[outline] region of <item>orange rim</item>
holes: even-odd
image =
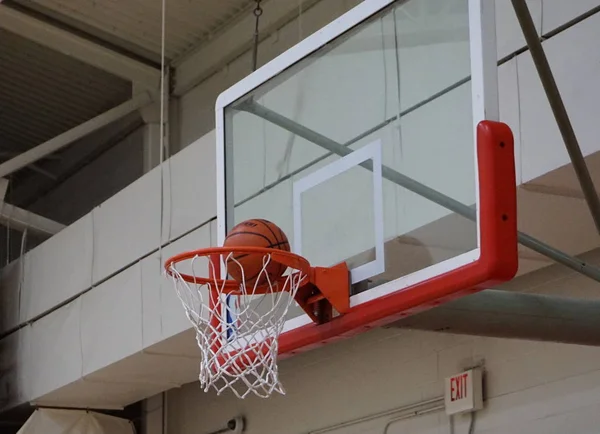
[[[269,254],[272,260],[295,270],[309,277],[311,270],[311,264],[303,257],[293,253],[277,249],[263,247],[243,246],[230,246],[226,247],[214,247],[195,250],[181,253],[170,258],[166,261],[164,266],[167,274],[173,277],[175,275],[189,283],[204,285],[216,284],[223,288],[223,292],[230,294],[234,294],[240,290],[240,283],[234,280],[222,279],[215,277],[200,277],[182,273],[174,273],[175,266],[179,263],[200,257],[208,257],[209,261],[220,260],[221,256],[228,256],[233,253],[264,255]],[[284,291],[288,289],[286,283],[289,277],[285,276],[270,284],[265,284],[253,289],[253,294],[260,294],[265,292],[278,291]]]

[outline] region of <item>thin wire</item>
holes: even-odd
[[[262,118],[262,129],[263,141],[262,139],[263,147],[263,180],[262,187],[265,188],[267,184],[267,166],[268,162],[267,155],[267,148],[268,138],[267,121]]]
[[[303,28],[302,24],[303,12],[303,3],[302,5],[303,0],[298,0],[298,23],[299,41],[301,41],[303,37]]]
[[[256,0],[256,7],[253,12],[255,16],[254,44],[253,49],[253,71],[256,71],[258,64],[258,54],[259,36],[259,32],[260,16],[262,15],[263,11],[260,4],[262,0]]]
[[[396,7],[393,11],[394,33],[394,41],[396,64],[397,90],[397,100],[398,108],[397,119],[398,137],[399,141],[400,157],[402,160],[403,156],[403,148],[401,115],[402,111],[402,91],[400,57],[400,46],[398,40],[398,29],[397,16],[396,14],[397,10]]]
[[[7,267],[10,263],[11,253],[11,235],[10,237],[11,229],[11,216],[7,219],[6,232],[6,265]],[[12,177],[9,177],[9,187],[13,186],[12,185]],[[8,189],[8,195],[9,193],[12,197],[12,189],[11,187],[9,191]],[[3,208],[5,203],[3,200]]]
[[[475,426],[476,414],[475,412],[471,412],[470,424],[469,425],[468,434],[474,434],[475,430]]]
[[[397,14],[398,8],[394,8],[392,15],[394,35],[394,45],[397,88],[397,109],[396,126],[398,134],[398,147],[393,146],[394,159],[397,160],[398,167],[402,169],[404,168],[403,159],[404,154],[403,149],[402,124],[402,96],[401,77],[400,54],[400,46],[398,40],[399,35],[398,32]],[[401,187],[395,190],[394,199],[395,209],[404,215],[406,212],[405,200],[401,200],[406,193]],[[398,149],[399,156],[395,155]],[[398,225],[396,220],[396,230]]]
[[[6,257],[1,259],[7,260],[6,261],[6,264],[4,264],[5,266],[8,265],[8,261],[9,253],[8,243],[7,242],[6,249],[6,253],[5,251]],[[3,199],[0,209],[0,213],[2,214],[4,213],[5,203],[6,203]],[[6,230],[6,236],[8,240],[8,227],[10,223],[10,219],[8,219],[7,222],[7,224],[4,229]]]
[[[389,90],[388,85],[389,77],[387,56],[385,20],[387,16],[380,18],[381,46],[383,65],[383,83],[384,89],[383,118],[384,122],[388,117]],[[393,189],[393,196],[394,208],[397,212],[399,208],[399,189]],[[395,146],[392,146],[392,153],[394,162],[397,162],[397,150]],[[398,233],[398,219],[393,219],[394,233]],[[394,61],[397,71],[397,63],[396,58],[397,54],[395,54]],[[391,19],[396,19],[393,15]],[[395,34],[393,38],[397,38]],[[393,133],[393,126],[392,128],[392,135]]]
[[[28,228],[25,228],[22,234],[20,253],[19,260],[19,274],[18,297],[18,312],[21,312],[22,296],[22,291],[24,283],[25,265],[24,255],[26,248],[27,242]]]
[[[291,157],[297,135],[290,132],[286,145],[284,155],[281,160],[277,163],[278,181],[290,173]],[[298,85],[298,92],[295,100],[294,113],[294,119],[298,119],[303,109],[305,93],[303,91],[306,80],[311,71],[310,67],[300,72],[297,79]],[[298,0],[298,35],[299,41],[301,41],[303,32],[302,26],[303,8],[302,0]],[[262,187],[266,188],[266,184]],[[290,184],[290,188],[292,188],[292,184]]]
[[[162,252],[164,217],[164,170],[163,166],[164,158],[164,136],[165,130],[164,126],[165,90],[165,51],[166,29],[166,0],[162,0],[161,11],[161,69],[160,92],[160,127],[159,147],[160,183],[160,224],[159,251],[159,269],[162,269],[163,256]],[[162,306],[162,284],[159,290],[159,306]],[[163,330],[162,311],[159,319],[160,324],[161,336]]]
[[[523,128],[525,124],[523,118],[522,108],[522,104],[517,104],[516,110],[517,112],[518,121],[519,137],[524,137]],[[517,101],[523,101],[522,85],[521,84],[520,74],[516,73],[515,75],[517,95]],[[517,173],[523,173],[523,158],[516,158],[516,163],[514,163],[519,165]],[[514,56],[515,66],[515,71],[520,71],[519,60],[519,56]]]
[[[381,43],[381,48],[383,64],[383,81],[384,93],[383,116],[384,122],[388,117],[388,111],[387,113],[388,105],[388,80],[387,65],[386,52],[385,35],[385,23],[384,21],[385,17],[380,18]]]
[[[164,185],[162,173],[164,158],[164,107],[165,103],[164,99],[165,93],[165,43],[166,13],[166,0],[162,0],[161,33],[161,69],[160,92],[160,118],[159,156],[159,161],[161,172],[161,238],[159,242],[159,248],[160,258],[162,262],[162,237],[164,213],[163,205]]]

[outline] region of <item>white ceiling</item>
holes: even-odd
[[[8,4],[13,4],[32,10],[52,19],[141,56],[159,62],[161,49],[161,22],[162,0],[117,0],[108,1],[86,0],[13,0]],[[249,8],[255,4],[254,0],[166,0],[166,58],[176,59],[208,39],[243,13],[249,12]]]

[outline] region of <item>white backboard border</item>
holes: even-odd
[[[371,160],[373,166],[372,175],[374,224],[373,231],[375,238],[375,259],[351,270],[351,283],[356,284],[383,273],[385,269],[383,194],[382,167],[382,140],[376,140],[314,172],[294,182],[293,187],[293,226],[294,240],[293,251],[302,256],[302,194],[311,189],[341,174]]]

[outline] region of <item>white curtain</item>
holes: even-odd
[[[135,430],[132,424],[127,420],[94,412],[73,410],[37,409],[33,414],[18,432],[18,434],[135,434]]]

